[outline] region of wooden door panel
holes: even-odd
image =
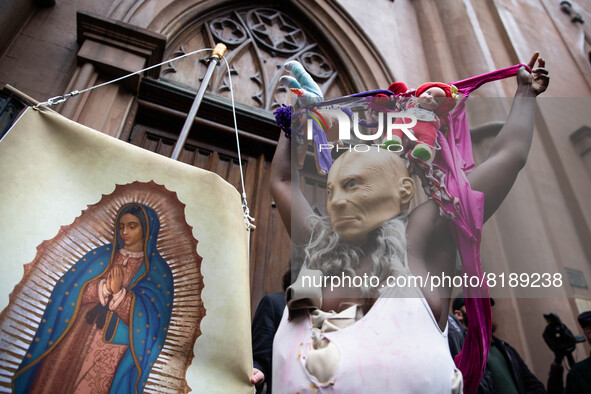
[[[245,185],[250,212],[255,219],[256,230],[251,232],[250,241],[250,265],[251,309],[252,315],[264,294],[282,291],[282,276],[289,267],[289,260],[291,248],[290,240],[286,232],[270,195],[269,178],[270,162],[261,154],[256,157],[242,154],[242,163],[245,179]],[[182,162],[214,172],[234,186],[238,191],[242,193],[239,162],[235,152],[189,138],[186,143],[179,157]],[[177,136],[166,131],[136,123],[132,130],[129,142],[158,154],[171,156]],[[207,129],[199,132],[208,133]],[[231,283],[230,277],[227,283]]]

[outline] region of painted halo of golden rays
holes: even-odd
[[[193,228],[187,224],[184,213],[185,207],[176,194],[153,182],[144,183],[135,182],[127,185],[117,185],[113,193],[103,196],[98,203],[88,206],[72,224],[61,227],[53,239],[45,241],[38,246],[36,258],[25,266],[25,274],[10,296],[10,303],[0,315],[0,392],[9,392],[11,388],[11,379],[24,357],[42,318],[43,311],[49,302],[52,289],[63,274],[89,251],[113,241],[116,215],[123,204],[138,203],[152,208],[157,214],[160,221],[160,229],[156,248],[172,271],[174,290],[171,320],[168,327],[166,340],[156,361],[153,366],[143,393],[186,392],[190,390],[185,379],[185,374],[194,356],[193,347],[197,338],[201,334],[200,323],[206,312],[201,297],[203,278],[201,274],[201,258],[197,253],[197,241],[193,235]]]

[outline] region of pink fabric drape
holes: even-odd
[[[442,208],[448,212],[457,212],[456,216],[451,220],[450,225],[462,262],[462,273],[471,276],[483,277],[480,255],[480,247],[484,208],[484,194],[471,189],[466,174],[474,168],[471,138],[465,107],[465,103],[471,92],[485,83],[516,75],[520,67],[524,66],[529,70],[527,65],[520,64],[452,83],[463,96],[453,112],[448,115],[449,132],[446,137],[439,130],[437,140],[442,149],[436,157],[434,163],[446,172],[445,185],[451,195],[459,198],[459,207],[449,202],[442,202]],[[492,332],[491,325],[491,311],[489,289],[485,280],[481,288],[467,287],[463,289],[467,314],[470,316],[467,333],[462,351],[455,358],[455,363],[464,376],[464,393],[474,393],[483,375],[488,357]]]

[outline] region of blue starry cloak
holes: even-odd
[[[28,392],[45,357],[51,353],[76,323],[87,324],[79,312],[84,291],[89,284],[99,280],[107,273],[113,262],[117,251],[124,245],[119,233],[119,220],[129,207],[138,207],[141,212],[140,217],[144,231],[144,261],[132,279],[127,289],[128,293],[131,297],[131,305],[128,318],[129,326],[113,312],[107,312],[103,335],[104,342],[128,346],[118,366],[111,385],[110,393],[141,393],[153,365],[156,360],[165,341],[172,309],[173,297],[173,285],[172,274],[168,265],[157,251],[156,246],[160,224],[156,213],[148,207],[138,204],[132,204],[122,207],[118,214],[115,229],[116,234],[114,244],[104,245],[89,252],[73,265],[58,281],[51,294],[36,333],[22,362],[15,374],[13,381],[14,393]]]

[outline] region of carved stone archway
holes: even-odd
[[[151,30],[165,35],[168,39],[168,50],[175,46],[180,48],[179,42],[183,33],[208,15],[223,15],[241,9],[272,9],[287,17],[282,22],[292,21],[296,28],[304,26],[308,36],[313,38],[312,42],[321,46],[316,52],[329,57],[328,61],[336,64],[335,70],[346,82],[346,93],[387,87],[395,79],[379,52],[365,33],[336,0],[292,0],[279,2],[273,1],[232,1],[224,0],[212,1],[202,0],[193,2],[176,1],[164,8],[153,20],[148,27]],[[232,39],[237,41],[232,46],[241,41],[240,32],[236,31]],[[229,28],[238,26],[231,22],[223,27],[227,35]],[[310,61],[317,63],[325,59],[315,57]],[[254,33],[254,39],[260,39],[261,35]],[[220,37],[215,37],[218,43]],[[253,22],[246,20],[246,24]],[[282,49],[289,49],[287,45]],[[327,97],[332,96],[329,91]],[[297,45],[294,40],[293,45]]]
[[[341,76],[336,66],[338,62],[324,46],[316,41],[311,33],[306,31],[302,25],[280,10],[273,8],[252,6],[230,10],[222,10],[192,22],[170,39],[165,58],[170,59],[203,48],[211,48],[218,43],[224,43],[228,49],[225,58],[229,66],[236,100],[250,107],[271,111],[289,100],[287,89],[279,83],[279,78],[285,74],[283,64],[287,61],[294,59],[299,61],[320,85],[326,97],[337,97],[345,94],[352,89],[346,74]],[[205,74],[209,51],[172,62],[161,71],[160,79],[191,88],[197,84],[196,78]],[[230,99],[230,83],[226,67],[219,67],[210,84],[209,92]]]

